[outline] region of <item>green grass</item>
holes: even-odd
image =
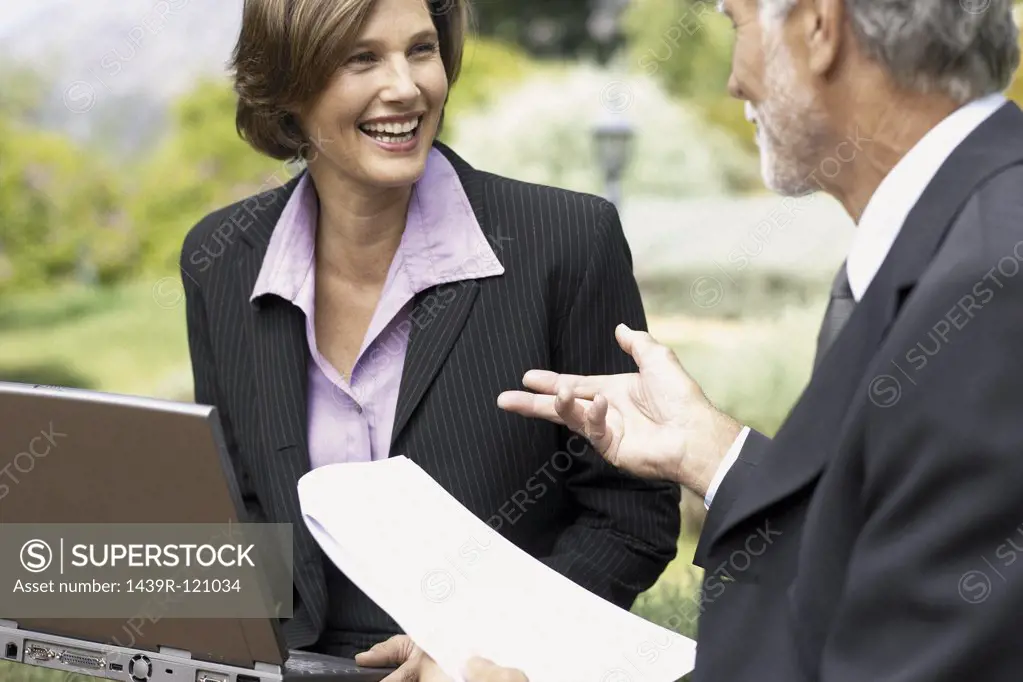
[[[185,334],[184,307],[179,280],[170,279],[139,283],[110,291],[69,290],[5,300],[0,318],[0,380],[63,385],[136,395],[160,397],[181,396],[183,381],[190,381],[187,339]]]
[[[104,678],[75,673],[70,673],[33,666],[20,664],[0,660],[0,679],[4,682],[98,682]]]
[[[673,348],[685,368],[701,386],[714,404],[741,421],[770,435],[776,430],[806,384],[811,370],[817,331],[824,310],[822,302],[814,305],[784,308],[771,318],[718,324],[694,322],[696,327],[707,327],[704,333],[664,339]],[[656,324],[651,328],[656,337]]]
[[[738,273],[727,274],[714,269],[642,276],[639,282],[646,308],[653,313],[662,315],[677,314],[700,318],[739,320],[754,318],[771,318],[791,308],[804,308],[824,304],[831,282],[814,276],[797,276],[792,273],[767,269],[751,269]]]
[[[639,596],[631,610],[644,618],[688,637],[695,638],[698,612],[698,604],[695,597],[702,577],[702,570],[691,564],[697,542],[694,537],[683,535],[679,540],[677,557],[668,566],[654,586]]]

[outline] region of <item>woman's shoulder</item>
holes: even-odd
[[[502,229],[544,243],[547,250],[553,245],[555,254],[569,252],[574,255],[586,257],[592,249],[602,245],[619,244],[625,241],[623,230],[618,211],[614,204],[602,197],[593,194],[529,182],[485,172],[487,182],[486,209],[489,217],[500,225]]]
[[[484,204],[485,221],[482,227],[498,235],[494,241],[501,244],[502,253],[515,251],[516,257],[501,259],[506,267],[531,272],[546,272],[555,281],[580,283],[584,273],[591,269],[607,269],[620,262],[627,264],[620,270],[625,273],[632,266],[632,254],[615,205],[602,197],[593,194],[524,181],[489,173],[481,173],[479,177],[485,181]]]
[[[481,172],[487,178],[493,200],[507,203],[524,204],[526,210],[549,207],[553,205],[559,205],[562,211],[587,214],[591,213],[596,214],[614,209],[613,204],[606,199],[594,194],[526,181],[492,173]]]
[[[280,185],[267,189],[261,188],[253,194],[208,212],[188,229],[182,242],[181,267],[187,272],[200,268],[208,261],[211,253],[215,253],[219,257],[232,255],[237,247],[244,242],[254,245],[268,241],[274,225],[281,214],[299,179],[295,177]]]
[[[620,228],[618,212],[610,201],[594,194],[526,181],[476,168],[468,163],[449,148],[438,145],[452,163],[470,194],[476,193],[489,216],[510,228],[519,228],[534,232],[557,234],[577,231],[588,235],[610,226]]]

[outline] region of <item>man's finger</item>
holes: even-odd
[[[605,397],[598,394],[593,401],[585,411],[585,428],[590,441],[598,452],[603,454],[609,450],[611,444],[612,436],[607,427],[606,418],[609,406]]]
[[[608,383],[614,376],[601,375],[585,376],[581,375],[561,374],[546,370],[530,370],[523,376],[523,385],[527,388],[538,393],[548,395],[555,395],[561,386],[568,385],[572,387],[574,396],[578,398],[590,399]]]
[[[554,396],[546,395],[538,395],[522,391],[506,391],[499,395],[497,401],[498,407],[507,411],[524,416],[544,419],[563,426],[564,422],[555,409],[554,404],[555,400]]]
[[[577,399],[573,396],[571,388],[566,386],[560,389],[554,400],[554,406],[557,413],[568,428],[585,436],[586,432],[586,410],[590,403],[581,399]]]
[[[558,382],[561,377],[568,377],[572,375],[565,375],[547,370],[529,370],[524,374],[522,382],[524,387],[542,394],[552,395],[556,393]]]
[[[382,667],[399,665],[405,662],[411,655],[413,646],[407,635],[396,635],[375,645],[367,651],[356,654],[356,661],[357,665],[369,667]]]

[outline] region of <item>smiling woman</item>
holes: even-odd
[[[238,122],[240,132],[254,147],[281,161],[301,156],[312,166],[343,167],[355,180],[408,186],[421,174],[432,142],[441,126],[449,85],[457,79],[469,14],[467,6],[449,1],[428,5],[421,0],[360,0],[287,2],[266,0],[246,3],[242,33],[233,58],[239,95]]]
[[[238,131],[253,147],[276,160],[304,160],[305,170],[286,184],[211,213],[188,232],[181,255],[195,400],[216,407],[251,519],[293,524],[296,610],[283,627],[289,646],[349,657],[397,636],[363,661],[369,665],[401,665],[400,679],[414,680],[422,659],[394,621],[326,558],[303,523],[297,492],[298,479],[313,467],[406,456],[418,464],[464,506],[527,552],[582,586],[624,608],[654,583],[675,554],[680,522],[678,486],[641,481],[616,470],[561,426],[533,422],[497,408],[497,394],[518,386],[525,371],[536,366],[579,375],[634,371],[632,361],[616,344],[613,331],[618,322],[643,330],[647,325],[627,246],[615,206],[598,197],[513,180],[475,169],[437,140],[450,90],[459,72],[469,13],[465,0],[246,0],[234,65]],[[242,223],[241,239],[221,239]]]

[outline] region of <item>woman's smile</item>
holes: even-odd
[[[407,153],[413,151],[418,147],[421,137],[420,133],[423,114],[418,114],[390,116],[375,118],[361,123],[357,126],[361,134],[385,151],[392,153]]]

